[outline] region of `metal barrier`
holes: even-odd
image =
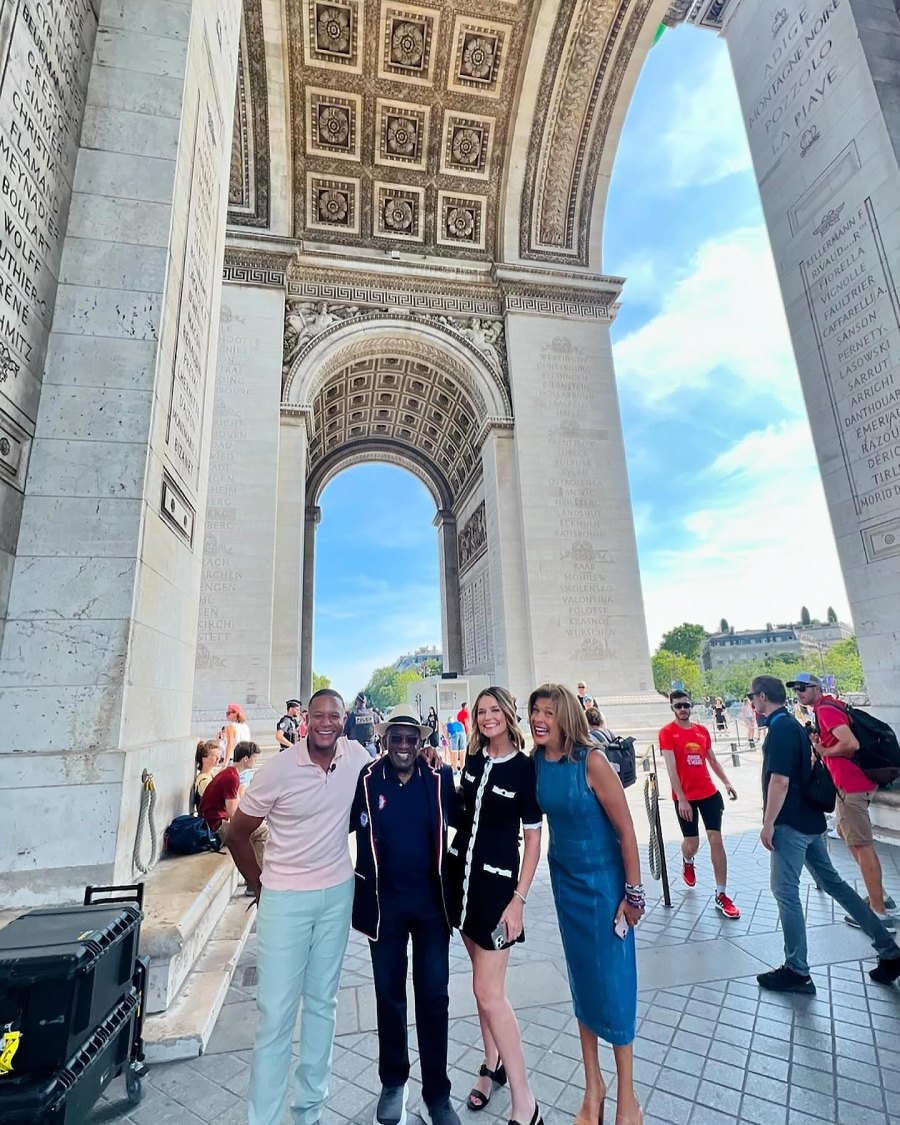
[[[649,859],[651,877],[662,880],[664,906],[668,907],[672,906],[664,844],[659,809],[659,790],[655,746],[652,742],[644,758],[644,770],[650,772],[644,787],[645,805],[650,826]]]

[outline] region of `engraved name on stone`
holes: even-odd
[[[88,77],[95,20],[90,0],[22,0],[16,5],[6,5],[0,21],[0,398],[33,425],[51,320]]]
[[[565,338],[556,338],[542,350],[538,365],[541,397],[545,405],[548,435],[546,489],[560,518],[556,552],[552,560],[541,566],[542,578],[558,592],[562,606],[560,624],[573,645],[573,657],[609,658],[615,653],[616,627],[610,616],[613,594],[607,571],[613,564],[610,551],[598,545],[609,529],[604,529],[604,508],[601,484],[606,467],[604,460],[604,444],[608,439],[608,431],[599,425],[579,421],[597,415],[590,402],[593,391],[589,358]]]
[[[828,0],[824,5],[803,5],[782,25],[766,59],[762,73],[756,78],[758,93],[750,104],[746,117],[747,131],[757,164],[757,174],[761,179],[786,150],[796,143],[800,153],[804,150],[804,136],[814,117],[836,88],[842,73],[836,17],[848,0]],[[743,85],[743,76],[737,76]]]
[[[217,270],[218,233],[221,195],[219,181],[224,120],[215,99],[212,73],[206,73],[205,92],[198,100],[194,149],[189,191],[187,230],[177,328],[172,391],[166,439],[172,465],[195,499],[199,483],[201,434],[209,359],[213,301]]]
[[[872,200],[868,197],[852,211],[845,201],[827,209],[814,230],[819,246],[801,262],[801,271],[825,379],[850,480],[856,511],[862,525],[900,510],[900,384],[896,378],[900,352],[900,302],[885,252]]]

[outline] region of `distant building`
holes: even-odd
[[[395,671],[419,670],[427,661],[439,661],[443,666],[443,655],[441,649],[436,646],[421,646],[413,651],[399,657],[392,666]]]
[[[769,623],[764,629],[736,631],[732,629],[725,633],[713,634],[706,639],[701,655],[701,666],[705,672],[735,663],[789,655],[817,657],[834,644],[853,635],[853,627],[844,623],[803,626],[785,625],[774,626]]]

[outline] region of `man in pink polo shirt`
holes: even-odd
[[[293,1030],[302,998],[303,1011],[292,1115],[296,1125],[315,1125],[320,1120],[328,1090],[340,973],[348,938],[354,887],[354,874],[348,846],[348,819],[359,775],[371,758],[363,746],[342,736],[344,704],[338,692],[326,688],[310,698],[307,736],[261,766],[233,817],[227,843],[237,865],[258,900],[258,1023],[250,1082],[248,1125],[281,1125],[288,1088]],[[250,837],[265,817],[269,833],[262,871],[257,862]]]
[[[845,706],[833,696],[824,693],[822,682],[815,674],[803,672],[785,686],[794,689],[802,706],[813,706],[818,734],[811,737],[831,773],[837,792],[835,827],[839,835],[845,842],[858,865],[866,888],[870,907],[891,934],[896,932],[896,921],[887,909],[881,864],[874,843],[873,832],[868,809],[872,794],[877,788],[852,759],[859,746]],[[857,922],[848,915],[845,919],[849,925],[858,926]]]

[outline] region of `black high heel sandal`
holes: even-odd
[[[493,1071],[488,1067],[486,1062],[482,1064],[479,1070],[479,1077],[489,1077],[492,1083],[491,1092],[486,1094],[476,1088],[471,1090],[466,1100],[466,1107],[472,1111],[481,1111],[486,1107],[493,1095],[494,1087],[501,1087],[507,1085],[507,1075],[502,1062],[498,1059],[497,1067]]]
[[[539,1105],[535,1101],[535,1108],[528,1125],[544,1125],[544,1121],[540,1111]],[[508,1123],[508,1125],[519,1125],[521,1124],[512,1118]]]

